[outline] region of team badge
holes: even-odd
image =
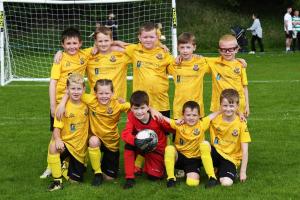
[[[218,126],[216,129],[217,132],[221,132],[221,130]]]
[[[84,58],[80,58],[80,64],[83,65],[85,63]]]
[[[137,51],[141,54],[145,53],[141,50]]]
[[[196,136],[200,134],[200,132],[198,128],[197,128],[193,130],[193,134]]]
[[[113,109],[110,107],[108,107],[107,110],[107,114],[112,114],[113,113]]]
[[[179,82],[180,84],[181,78],[181,76],[179,75],[178,74],[176,79],[178,84]]]
[[[72,113],[70,113],[68,118],[72,118],[76,116]]]
[[[163,58],[163,55],[160,53],[156,55],[156,58],[160,60],[164,59]]]
[[[97,58],[95,58],[95,62],[99,62],[99,59]]]
[[[137,61],[137,67],[140,68],[142,64],[142,62],[141,61]]]
[[[234,73],[239,74],[240,74],[240,68],[237,67],[234,69]]]
[[[113,54],[110,59],[111,62],[115,62],[116,60],[116,58]]]
[[[194,71],[198,71],[199,70],[199,66],[198,65],[194,65],[193,69]]]
[[[218,73],[216,77],[216,80],[220,80],[221,79],[221,75]]]
[[[70,124],[70,131],[73,132],[77,129],[76,128],[75,124]]]
[[[70,62],[66,62],[66,65],[64,66],[69,67],[71,66],[71,63]]]
[[[232,135],[236,137],[237,135],[238,137],[238,130],[236,129],[234,129],[232,133]]]
[[[214,144],[219,144],[219,140],[218,137],[215,137],[214,142]]]
[[[99,73],[99,68],[95,68],[95,75],[98,75]]]

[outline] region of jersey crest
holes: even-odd
[[[163,55],[160,53],[159,52],[156,56],[156,57],[158,60],[162,60],[163,59]]]
[[[80,58],[80,63],[82,66],[85,62],[84,58]]]
[[[238,135],[238,130],[236,129],[234,129],[232,133],[232,136],[237,137]]]
[[[98,75],[99,73],[99,68],[95,68],[95,75]]]
[[[116,62],[116,58],[113,54],[110,59],[111,62]]]
[[[193,130],[193,134],[196,136],[200,134],[200,130],[197,128]]]
[[[240,74],[240,68],[237,67],[234,69],[234,73],[239,74]]]
[[[113,111],[112,107],[108,107],[107,110],[107,114],[112,114],[113,112]]]
[[[75,132],[76,128],[75,124],[70,124],[70,132]]]
[[[194,71],[198,71],[199,69],[199,67],[196,63],[193,68]]]
[[[141,61],[137,61],[137,67],[140,68],[142,64]]]

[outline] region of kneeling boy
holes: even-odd
[[[144,169],[143,171],[147,174],[150,180],[154,180],[163,178],[165,169],[164,166],[164,150],[166,146],[167,140],[165,133],[172,131],[172,130],[168,124],[162,120],[161,122],[152,118],[149,109],[149,97],[146,92],[142,91],[135,91],[132,95],[130,100],[131,108],[131,112],[128,113],[126,126],[122,133],[122,138],[125,142],[124,157],[125,174],[126,182],[124,186],[124,189],[132,188],[135,182],[134,168],[135,158],[138,154],[142,154],[145,158]],[[147,153],[140,152],[135,145],[135,137],[138,132],[145,129],[150,129],[156,132],[158,139],[158,143],[155,150],[151,152]]]
[[[83,77],[79,74],[71,74],[67,81],[67,91],[69,94],[70,99],[68,101],[66,105],[66,109],[65,114],[61,121],[59,121],[55,118],[54,124],[54,128],[51,142],[49,148],[48,163],[52,171],[52,175],[54,180],[48,188],[49,192],[63,188],[62,181],[62,175],[61,162],[67,158],[69,158],[68,174],[70,181],[74,181],[79,182],[83,180],[83,173],[85,169],[84,163],[87,150],[88,132],[88,109],[86,105],[80,101],[82,95],[85,90]]]
[[[236,178],[237,176],[237,168],[241,163],[240,174],[240,181],[243,182],[246,180],[246,172],[248,160],[248,143],[251,142],[250,134],[249,134],[246,122],[240,120],[236,114],[238,110],[239,106],[239,94],[236,90],[232,89],[226,89],[222,91],[220,98],[220,108],[223,114],[218,116],[211,122],[210,131],[210,135],[212,147],[211,155],[213,160],[214,166],[218,168],[217,176],[219,177],[222,186],[231,186]]]

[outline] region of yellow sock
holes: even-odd
[[[99,147],[94,148],[88,147],[88,149],[91,165],[93,169],[95,174],[98,173],[102,173],[101,166],[101,162],[100,164],[101,158],[101,153]]]
[[[198,186],[200,181],[196,179],[188,178],[187,176],[186,180],[186,184],[189,186]]]
[[[58,179],[61,178],[62,174],[61,165],[60,154],[49,154],[47,160],[49,165],[52,172],[52,176],[54,179]]]
[[[205,171],[208,176],[208,177],[212,177],[216,179],[215,172],[214,173],[213,163],[210,152],[210,146],[207,142],[203,142],[199,144],[201,145],[200,146],[201,158]]]
[[[175,157],[176,151],[174,146],[169,145],[169,146],[166,147],[165,150],[164,160],[167,174],[167,178],[168,180],[172,178],[175,180],[176,180],[174,173],[175,159]]]
[[[145,158],[141,155],[137,155],[136,159],[135,160],[135,166],[141,168],[143,167],[144,159]]]

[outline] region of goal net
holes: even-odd
[[[57,50],[61,50],[60,37],[63,30],[71,26],[79,28],[83,37],[83,48],[91,47],[93,44],[93,38],[89,37],[95,29],[96,23],[103,25],[108,21],[108,15],[113,13],[114,17],[113,20],[117,21],[118,26],[116,30],[118,40],[122,40],[130,43],[134,43],[138,42],[137,38],[139,25],[149,21],[162,24],[162,32],[166,39],[164,43],[176,54],[176,23],[175,0],[149,0],[145,1],[137,0],[2,0],[0,3],[0,23],[1,33],[0,37],[1,81],[1,85],[5,85],[11,81],[45,81],[49,80],[50,73],[54,54]],[[128,71],[128,76],[132,75],[132,71]]]

